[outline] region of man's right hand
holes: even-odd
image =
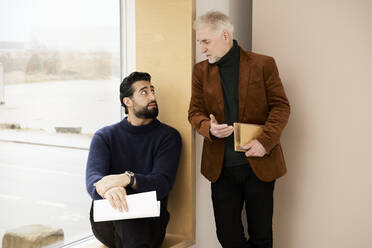
[[[213,114],[210,114],[210,133],[214,136],[218,138],[224,138],[230,136],[234,130],[233,126],[229,126],[226,124],[218,124]]]
[[[120,174],[109,175],[105,176],[95,183],[93,184],[96,188],[97,193],[102,197],[103,197],[108,190],[114,187],[125,187],[129,184],[130,180],[129,176],[124,173]]]
[[[124,187],[114,187],[110,189],[104,194],[104,198],[108,200],[110,204],[113,208],[118,210],[122,212],[124,211],[128,212],[128,206],[126,200],[126,191]]]

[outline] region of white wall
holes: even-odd
[[[210,182],[203,177],[200,173],[201,152],[202,146],[202,138],[198,133],[195,138],[196,150],[196,244],[192,248],[216,248],[221,247],[217,239],[211,199]],[[251,49],[251,33],[250,26],[251,18],[250,14],[251,4],[251,0],[196,0],[196,16],[202,15],[209,10],[213,9],[221,11],[230,16],[235,28],[235,34],[234,38],[238,41],[239,45],[246,49]],[[196,63],[205,60],[205,56],[200,53],[198,45],[196,47]]]
[[[372,86],[371,72],[372,64],[372,2],[367,0],[310,1],[300,0],[254,0],[253,5],[253,51],[275,56],[292,108],[292,114],[288,125],[282,137],[288,168],[288,175],[278,181],[275,194],[274,233],[276,247],[295,248],[329,248],[372,247],[371,236],[372,210],[372,165],[371,152],[372,102],[371,98]]]

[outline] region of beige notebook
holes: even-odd
[[[263,130],[263,126],[261,125],[254,124],[240,123],[234,123],[234,147],[235,151],[245,152],[247,150],[242,148],[252,140],[256,138],[261,134]]]

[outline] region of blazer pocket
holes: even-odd
[[[277,144],[268,154],[262,157],[249,157],[248,160],[251,166],[257,177],[261,180],[265,182],[269,182],[274,180],[284,175],[287,171],[285,162],[282,149],[280,144]]]

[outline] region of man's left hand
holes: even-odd
[[[125,187],[129,184],[130,180],[128,176],[125,174],[119,174],[117,175],[108,175],[104,177],[95,183],[94,185],[96,188],[97,193],[102,197],[104,197],[105,193],[110,189],[114,187]]]
[[[125,188],[121,187],[115,187],[108,190],[103,197],[105,199],[107,199],[112,207],[113,208],[118,210],[122,212],[124,211],[128,212],[128,205],[126,200],[126,196],[127,194]]]
[[[266,154],[266,150],[260,142],[256,139],[253,140],[246,145],[242,147],[245,149],[248,149],[248,151],[244,153],[246,157],[262,157]]]

